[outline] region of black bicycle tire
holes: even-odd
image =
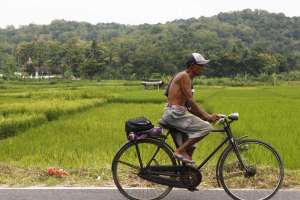
[[[253,139],[246,139],[244,140],[238,141],[237,144],[238,145],[246,143],[254,143],[264,145],[262,146],[266,147],[272,152],[279,164],[280,172],[280,180],[275,189],[270,195],[263,199],[260,200],[267,200],[274,196],[278,191],[282,185],[284,177],[284,166],[282,160],[279,155],[275,148],[271,146],[271,145],[259,140]],[[231,197],[236,200],[244,200],[237,197],[228,189],[224,181],[223,174],[223,169],[224,163],[227,157],[232,150],[233,152],[233,147],[231,146],[230,148],[226,148],[222,154],[220,160],[218,177],[221,184],[226,193]]]
[[[117,178],[116,169],[117,171],[117,161],[125,151],[137,142],[138,143],[151,143],[156,145],[160,145],[160,149],[161,147],[167,154],[171,160],[173,164],[173,165],[177,165],[177,162],[173,155],[172,147],[171,149],[164,141],[156,139],[150,138],[146,138],[136,141],[130,141],[124,144],[119,150],[114,157],[113,161],[112,162],[112,174],[114,182],[121,194],[125,196],[127,198],[131,200],[140,200],[133,197],[132,197],[128,194],[126,192],[122,187],[119,182]],[[159,200],[163,198],[169,194],[173,188],[174,187],[168,187],[167,190],[158,197],[150,200]]]
[[[220,156],[217,162],[216,167],[216,171],[215,169],[216,175],[216,180],[219,187],[222,187],[220,180],[219,170],[220,166],[220,162],[222,159],[225,153],[231,148],[232,148],[229,144],[223,151]]]
[[[230,150],[233,147],[230,145],[231,144],[227,145],[219,157],[216,165],[215,171],[216,175],[216,179],[218,186],[218,187],[222,187],[219,179],[219,170],[220,162],[222,159],[222,158],[226,152]],[[248,139],[244,139],[248,136],[244,136],[240,138],[235,139],[237,140],[234,140],[238,143],[242,141],[246,140]]]

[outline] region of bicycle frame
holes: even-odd
[[[246,170],[248,170],[247,169],[242,159],[241,158],[239,151],[235,142],[236,142],[236,139],[234,138],[230,128],[230,123],[233,121],[229,121],[225,119],[224,120],[224,128],[222,129],[217,129],[210,131],[213,132],[225,132],[227,136],[225,140],[220,143],[212,153],[205,159],[202,162],[197,168],[199,170],[219,151],[228,141],[229,143],[229,145],[233,147],[235,153],[242,167]],[[149,167],[151,163],[159,151],[160,147],[158,147],[156,151],[153,155],[149,162],[148,162],[146,166],[143,166],[143,164],[141,160],[141,157],[138,145],[136,144],[135,143],[137,154],[137,156],[139,160],[140,166],[142,168],[146,167],[145,168]],[[169,131],[162,141],[166,144],[167,144],[165,141],[168,136],[170,133]],[[168,145],[167,145],[168,147],[170,146]]]
[[[239,151],[235,142],[236,142],[236,139],[234,138],[230,128],[230,123],[233,121],[227,121],[225,118],[224,123],[224,129],[216,129],[211,131],[214,132],[225,132],[227,136],[219,146],[217,146],[215,150],[203,161],[202,162],[197,168],[199,170],[217,153],[228,141],[229,143],[233,148],[239,161],[244,169],[246,170],[245,164],[241,158]]]
[[[172,136],[177,149],[179,145],[172,134],[179,131],[170,126],[165,125],[166,132],[158,136],[141,137],[140,139],[132,140],[123,145],[115,156],[112,163],[112,169],[114,181],[120,192],[129,199],[138,199],[125,191],[127,186],[128,178],[125,177],[124,183],[120,182],[119,177],[118,173],[132,173],[138,177],[155,184],[163,185],[168,187],[157,199],[163,198],[170,192],[173,187],[181,188],[185,188],[191,191],[195,191],[202,180],[201,170],[212,157],[222,148],[221,153],[216,164],[216,174],[215,178],[219,187],[223,187],[226,193],[234,199],[245,199],[235,190],[244,188],[251,193],[259,194],[255,189],[262,189],[264,195],[262,199],[270,199],[278,190],[282,183],[284,175],[284,170],[282,161],[276,150],[270,145],[259,140],[253,139],[243,139],[248,136],[239,137],[235,137],[232,132],[230,126],[233,121],[238,119],[238,114],[222,117],[218,122],[222,124],[222,128],[213,130],[210,132],[221,132],[226,138],[222,140],[208,156],[201,162],[199,166],[191,166],[175,158],[174,153],[174,149],[169,145],[167,140],[169,135]],[[252,162],[252,158],[247,158],[247,156],[253,156],[251,152],[260,154],[262,150],[271,154],[265,154],[273,158],[270,164],[272,168],[265,170],[268,165],[264,162],[261,163],[260,160]],[[261,179],[248,179],[257,176],[257,170],[271,176],[271,173],[276,173],[272,176],[276,182],[269,186],[269,179],[265,184],[261,183]],[[118,163],[126,165],[134,169],[136,172],[128,171],[123,171],[118,168]],[[235,180],[240,181],[240,178],[246,181],[241,183],[242,188],[237,187]],[[131,156],[133,152],[135,162],[130,162],[131,159],[126,159],[126,155]],[[234,185],[232,185],[226,180],[233,177],[237,177],[237,179],[233,179]],[[261,188],[261,184],[266,185],[266,188]],[[256,183],[260,187],[251,186]],[[256,147],[263,148],[256,151]],[[145,156],[143,155],[144,149],[145,144]],[[251,145],[255,145],[254,150]],[[128,155],[124,152],[130,152]],[[268,194],[265,195],[266,190]],[[123,153],[125,156],[123,159]],[[274,171],[273,167],[276,167]]]

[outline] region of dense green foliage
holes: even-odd
[[[204,73],[208,77],[232,77],[244,75],[258,76],[262,74],[270,75],[275,73],[292,72],[300,69],[300,17],[287,17],[282,14],[275,14],[260,10],[253,10],[248,9],[239,12],[221,13],[212,17],[203,17],[184,20],[177,20],[163,24],[144,24],[136,26],[111,23],[107,24],[101,23],[94,25],[88,23],[59,20],[52,21],[51,25],[36,25],[32,24],[16,29],[12,26],[0,30],[0,68],[5,77],[10,77],[14,71],[26,72],[29,76],[37,71],[43,74],[59,74],[67,78],[74,77],[112,79],[126,79],[149,78],[150,73],[172,74],[184,67],[186,55],[197,50],[213,61]]]

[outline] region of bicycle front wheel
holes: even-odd
[[[161,141],[148,138],[149,139],[144,139],[134,142],[130,142],[124,145],[118,152],[113,160],[112,167],[113,179],[117,187],[122,194],[129,199],[134,200],[156,200],[161,199],[167,195],[172,189],[172,187],[162,185],[148,181],[139,177],[139,172],[144,168],[148,166],[176,165],[176,161],[170,148]]]
[[[236,153],[233,148],[228,149],[223,155],[220,161],[219,173],[221,184],[226,192],[234,199],[239,200],[265,200],[270,198],[277,192],[281,185],[283,180],[284,172],[283,164],[279,155],[273,147],[268,144],[257,140],[245,140],[243,141],[237,142],[238,151],[245,166],[245,169],[238,159]]]

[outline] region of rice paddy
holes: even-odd
[[[69,184],[96,185],[103,184],[111,179],[110,171],[112,158],[116,152],[126,140],[124,129],[124,124],[127,119],[139,116],[147,116],[154,124],[158,121],[162,114],[165,102],[163,91],[151,90],[146,90],[137,83],[116,81],[106,82],[93,82],[83,81],[52,84],[45,81],[40,83],[0,83],[0,169],[4,169],[0,175],[0,184],[13,185],[57,184],[62,183]],[[295,85],[291,86],[222,87],[207,86],[203,87],[196,87],[195,97],[207,111],[211,112],[228,114],[234,112],[240,112],[240,119],[232,125],[232,129],[235,135],[240,136],[247,135],[251,138],[255,138],[263,140],[275,147],[283,159],[286,168],[290,173],[291,185],[300,185],[299,176],[300,163],[297,158],[300,153],[300,123],[298,123],[300,116],[300,86]],[[224,137],[217,133],[213,133],[198,144],[198,149],[195,153],[194,159],[200,162]],[[57,180],[47,176],[46,169],[52,166],[65,169],[71,173],[71,177],[64,180]],[[217,158],[209,162],[209,167],[214,166]]]

